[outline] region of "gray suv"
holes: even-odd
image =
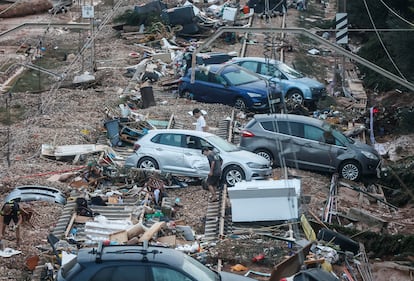
[[[217,272],[210,269],[195,259],[175,249],[152,246],[131,245],[116,245],[104,246],[101,244],[96,248],[84,248],[80,249],[76,258],[63,265],[59,270],[57,276],[57,281],[119,281],[133,281],[137,280],[166,281],[255,281],[254,279],[231,273],[225,272]]]
[[[242,131],[240,144],[241,148],[254,152],[269,160],[274,164],[279,166],[284,165],[304,169],[326,172],[338,172],[341,177],[351,180],[358,180],[362,175],[379,174],[381,159],[377,151],[371,146],[350,138],[346,136],[336,129],[330,124],[324,121],[310,117],[290,114],[257,114],[246,125]]]

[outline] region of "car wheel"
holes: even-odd
[[[273,156],[271,152],[266,149],[258,149],[253,152],[260,156],[261,156],[266,159],[270,161],[271,165],[273,165]]]
[[[245,175],[243,171],[240,167],[233,165],[231,165],[225,169],[223,173],[222,178],[225,184],[229,187],[229,186],[233,186],[238,182],[240,182],[245,179]]]
[[[302,93],[298,90],[291,90],[293,91],[289,91],[287,95],[287,99],[288,99],[294,102],[299,104],[303,104],[304,102],[304,98]]]
[[[245,111],[246,109],[246,105],[245,101],[241,98],[238,98],[235,100],[234,107],[242,111]]]
[[[150,157],[143,157],[143,158],[139,160],[137,167],[143,169],[159,169],[159,166],[156,160]]]
[[[341,164],[339,172],[341,177],[348,180],[355,181],[359,179],[361,175],[361,168],[359,164],[357,162],[353,161],[346,161]]]

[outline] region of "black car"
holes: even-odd
[[[231,273],[223,272],[218,273],[210,269],[195,259],[184,253],[170,248],[154,246],[128,245],[114,245],[104,246],[101,244],[96,248],[86,248],[80,249],[76,258],[61,267],[58,272],[57,281],[64,281],[78,280],[87,281],[135,281],[139,280],[152,281],[215,281],[219,280],[226,281],[253,281],[254,279]]]

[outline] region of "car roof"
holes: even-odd
[[[148,131],[148,135],[153,135],[163,133],[172,133],[181,134],[192,135],[202,137],[216,136],[214,134],[207,132],[193,130],[185,129],[154,129]]]
[[[236,57],[238,58],[233,58],[232,61],[255,61],[262,62],[264,63],[268,61],[264,58],[260,57]],[[271,60],[270,58],[269,63],[276,64],[282,63],[280,61],[272,59]]]
[[[217,73],[223,70],[224,69],[229,69],[229,68],[234,70],[239,69],[246,70],[236,65],[223,63],[224,64],[209,64],[206,66],[196,66],[196,70],[202,70],[203,68],[208,69],[209,72],[213,73]],[[188,74],[191,74],[192,67],[188,69]]]
[[[140,245],[108,245],[110,246],[105,246],[101,249],[97,248],[84,248],[79,250],[77,260],[79,264],[94,262],[98,263],[103,262],[130,261],[145,261],[169,264],[169,265],[180,268],[184,259],[184,254],[181,252],[170,248],[158,246],[149,246],[146,250],[146,254],[144,254],[144,247]],[[143,258],[146,257],[146,260]]]
[[[302,115],[290,114],[256,114],[255,116],[254,114],[254,119],[258,121],[272,121],[276,120],[285,121],[297,122],[316,126],[320,126],[325,122],[323,121],[315,118]]]

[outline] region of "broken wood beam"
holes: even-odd
[[[139,242],[150,241],[154,235],[164,227],[166,223],[163,221],[161,222],[157,222],[152,225],[149,230],[148,230],[143,234],[139,240]]]
[[[139,235],[144,233],[149,230],[149,228],[143,225],[142,222],[140,222],[134,225],[130,228],[126,230],[127,234],[128,240],[132,239],[134,237],[138,237]],[[144,212],[145,214],[145,211]]]

